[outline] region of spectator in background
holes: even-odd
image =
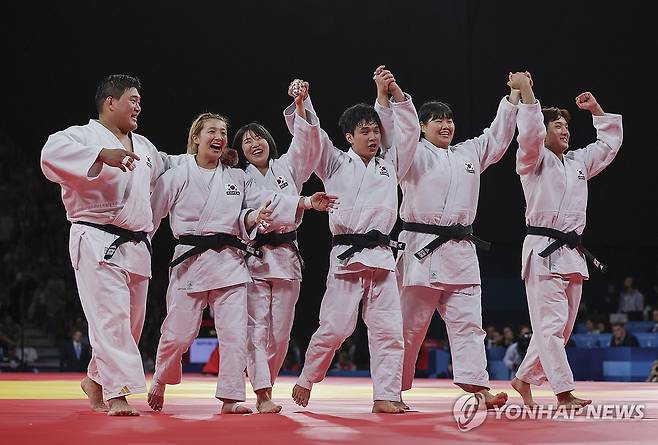
[[[356,371],[357,367],[353,360],[350,357],[348,351],[344,350],[339,350],[337,354],[338,355],[338,359],[333,369],[341,371]]]
[[[494,341],[495,338],[497,333],[498,333],[497,328],[493,325],[488,325],[485,330],[486,332],[485,342],[485,346],[487,349],[493,347],[491,346],[495,346]]]
[[[587,319],[585,323],[586,333],[589,334],[597,334],[601,333],[596,323],[591,319]]]
[[[508,347],[512,344],[515,343],[516,339],[515,335],[511,327],[506,325],[503,329],[503,346]]]
[[[601,321],[596,324],[598,332],[601,333],[605,333],[609,332],[609,330],[606,323],[602,321]]]
[[[505,365],[510,371],[509,379],[513,378],[519,366],[525,357],[532,333],[526,332],[519,336],[518,340],[507,347],[507,349],[503,361]]]
[[[639,343],[636,337],[631,333],[626,331],[624,323],[614,323],[612,326],[612,337],[610,341],[610,347],[639,347]]]
[[[654,324],[654,326],[648,330],[650,331],[648,332],[657,333],[658,333],[658,309],[654,309],[652,312],[652,320]]]
[[[635,288],[633,277],[627,276],[624,281],[624,289],[621,291],[619,299],[619,305],[618,312],[627,314],[629,320],[642,320],[642,313],[644,309],[644,296],[639,290]]]
[[[60,370],[67,372],[86,372],[91,358],[91,347],[83,342],[83,334],[81,330],[75,330],[69,341],[65,342],[62,346],[60,353]]]

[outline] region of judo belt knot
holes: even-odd
[[[574,231],[567,232],[563,232],[555,229],[535,226],[527,226],[527,235],[545,236],[555,240],[551,244],[538,254],[541,258],[546,258],[562,246],[566,246],[572,249],[576,249],[582,253],[601,273],[607,272],[607,266],[599,261],[592,253],[583,246],[581,236]]]
[[[241,241],[236,235],[222,233],[211,235],[183,235],[179,237],[178,244],[193,246],[193,248],[185,252],[180,256],[172,261],[168,267],[174,267],[192,256],[201,254],[208,250],[218,250],[227,247],[233,247],[245,252],[246,254],[262,258],[262,251]]]
[[[377,230],[373,229],[364,234],[346,234],[334,235],[332,239],[332,246],[343,245],[352,246],[344,252],[337,256],[339,260],[344,261],[356,253],[361,251],[365,248],[371,248],[379,246],[383,246],[388,247],[395,251],[405,249],[405,243],[394,240],[388,235],[384,234]]]
[[[423,259],[443,244],[450,240],[467,240],[472,242],[477,248],[488,251],[491,247],[491,243],[480,239],[474,236],[472,225],[467,225],[457,224],[446,226],[418,223],[403,222],[402,230],[413,232],[437,235],[435,239],[418,251],[413,254],[419,260]]]
[[[266,245],[274,247],[278,247],[285,244],[289,244],[294,249],[299,260],[302,269],[304,269],[304,262],[300,252],[297,246],[294,242],[297,238],[297,231],[290,231],[292,232],[280,233],[273,232],[263,233],[257,233],[256,238],[256,242],[251,246],[255,249],[259,249],[263,246]]]
[[[113,234],[118,237],[114,241],[106,250],[103,259],[108,260],[112,258],[119,246],[130,241],[137,243],[144,242],[150,254],[152,254],[152,247],[147,235],[146,232],[137,231],[137,232],[109,224],[100,224],[82,221],[78,221],[74,223],[96,228],[107,233]]]

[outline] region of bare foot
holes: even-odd
[[[403,413],[406,411],[401,407],[396,405],[395,402],[384,400],[375,400],[373,404],[372,413],[390,413],[392,414]]]
[[[500,408],[506,404],[508,399],[508,395],[504,392],[500,392],[494,395],[487,390],[480,391],[484,396],[486,407],[488,409]]]
[[[102,388],[99,384],[92,380],[88,377],[85,377],[80,384],[81,388],[88,398],[92,411],[97,412],[108,412],[109,410],[108,406],[104,403],[103,398]]]
[[[153,380],[147,397],[147,401],[152,410],[157,411],[161,411],[163,407],[164,401],[164,396],[166,385],[161,383],[156,380]]]
[[[571,390],[567,392],[564,392],[557,395],[557,402],[559,407],[563,406],[568,409],[574,409],[581,408],[588,405],[592,403],[592,400],[582,399],[576,397],[571,394]]]
[[[125,397],[120,397],[116,398],[110,399],[108,401],[109,407],[108,416],[139,416],[140,412],[129,404],[128,403]]]
[[[402,401],[391,401],[391,403],[395,406],[400,408],[404,410],[404,411],[408,411],[410,408]]]
[[[524,404],[525,405],[530,408],[533,408],[537,406],[532,396],[531,388],[530,384],[522,381],[515,377],[511,382],[511,386],[522,396]]]
[[[271,400],[265,400],[265,401],[258,403],[257,403],[256,407],[259,413],[278,413],[281,411],[282,407],[281,405],[276,404]]]
[[[271,388],[264,388],[262,389],[256,390],[257,399],[256,404],[256,409],[261,413],[279,413],[283,407],[274,403],[271,399]]]
[[[249,408],[236,402],[224,402],[221,409],[221,414],[251,414],[253,411]]]
[[[307,406],[310,398],[311,390],[303,387],[297,384],[293,388],[292,397],[296,404],[305,407]]]

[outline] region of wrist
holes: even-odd
[[[304,197],[303,202],[303,207],[305,210],[312,209],[313,207],[312,201],[311,197]]]

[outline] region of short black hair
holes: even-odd
[[[375,123],[381,128],[382,124],[378,114],[375,110],[373,106],[364,103],[360,103],[346,109],[339,118],[339,126],[343,134],[354,134],[357,127],[360,126]]]
[[[427,125],[431,121],[437,119],[453,119],[453,112],[449,104],[441,101],[432,100],[430,101],[426,101],[420,108],[418,113],[419,117],[419,123]],[[422,128],[421,130],[421,138],[423,137]]]
[[[545,107],[541,110],[544,117],[544,124],[547,129],[550,122],[559,120],[562,116],[568,124],[571,119],[571,115],[568,110],[556,107]]]
[[[95,96],[95,101],[96,107],[99,113],[102,111],[102,106],[106,98],[109,97],[120,98],[126,90],[135,87],[139,92],[141,88],[141,81],[136,77],[124,74],[114,74],[108,76],[99,82]]]
[[[245,169],[248,164],[242,145],[242,140],[246,132],[250,132],[266,140],[269,147],[269,153],[268,160],[278,158],[278,151],[274,139],[269,131],[262,125],[256,122],[251,122],[251,123],[244,125],[238,129],[233,139],[232,146],[238,153],[238,167],[244,169]]]

